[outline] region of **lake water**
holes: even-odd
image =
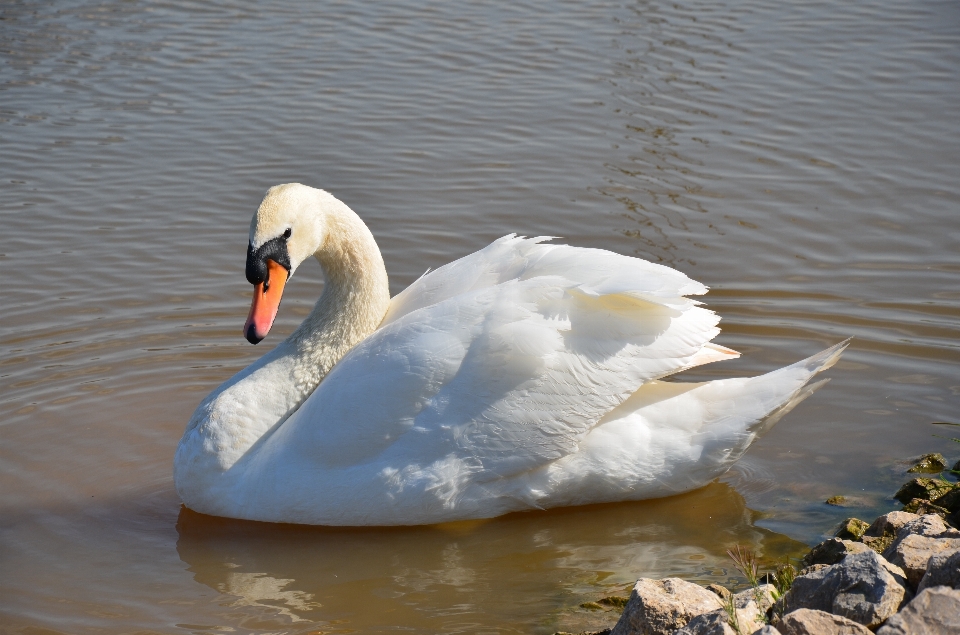
[[[747,544],[769,561],[797,555],[846,515],[868,517],[889,509],[907,458],[932,450],[960,459],[960,447],[930,422],[960,420],[960,5],[952,0],[784,3],[771,0],[647,2],[166,2],[66,0],[59,2],[6,2],[0,9],[0,280],[0,631],[7,633],[549,633],[611,624],[617,614],[582,610],[578,604],[620,592],[639,576],[737,583],[723,549]],[[853,335],[853,345],[829,375],[832,381],[778,424],[728,475],[698,492],[656,501],[556,510],[440,527],[355,530],[266,525],[205,517],[182,509],[171,482],[172,453],[198,400],[293,329],[323,289],[318,265],[308,262],[290,284],[275,332],[257,348],[240,336],[251,290],[243,275],[248,222],[268,186],[293,180],[330,190],[366,219],[384,253],[394,294],[422,274],[510,232],[561,236],[570,244],[599,247],[672,265],[713,288],[705,301],[724,317],[719,343],[743,351],[744,358],[688,373],[690,379],[763,373]],[[838,493],[851,497],[854,508],[828,507],[822,501]]]

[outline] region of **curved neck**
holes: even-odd
[[[310,314],[286,341],[294,348],[294,379],[301,400],[310,394],[336,363],[353,347],[377,328],[386,312],[390,301],[388,278],[383,260],[372,234],[360,218],[343,203],[328,194],[330,200],[324,201],[326,238],[314,254],[321,266],[325,279],[324,291]]]

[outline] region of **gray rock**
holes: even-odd
[[[851,553],[858,553],[870,550],[870,548],[862,543],[836,538],[831,538],[815,546],[802,560],[801,565],[807,567],[818,564],[832,565],[838,563],[847,555]]]
[[[785,635],[872,635],[870,630],[858,623],[841,616],[831,614],[825,611],[806,609],[799,609],[784,616],[779,626],[780,634]]]
[[[772,625],[766,624],[761,628],[750,635],[781,635],[780,631]]]
[[[912,588],[916,588],[926,572],[928,563],[931,557],[940,554],[951,554],[960,551],[960,538],[929,537],[919,534],[907,534],[900,538],[885,551],[884,555],[890,563],[903,569]],[[906,532],[906,527],[901,532]]]
[[[674,632],[674,635],[741,635],[741,633],[752,633],[756,628],[750,630],[746,629],[756,624],[750,620],[746,625],[741,621],[739,633],[730,623],[730,617],[724,609],[720,609],[694,617],[682,628]]]
[[[868,627],[876,627],[897,612],[908,593],[904,586],[906,582],[902,571],[885,561],[873,551],[848,555],[839,563],[797,578],[782,600],[781,614],[787,614],[802,608],[817,610],[842,616]]]
[[[864,533],[864,536],[875,537],[892,536],[896,536],[901,528],[905,526],[908,522],[921,518],[914,514],[899,511],[895,511],[879,516]]]
[[[909,522],[919,519],[919,515],[900,511],[895,511],[882,515],[876,519],[864,533],[860,540],[865,544],[878,553],[882,553],[896,538],[899,531]]]
[[[776,587],[771,584],[762,584],[757,587],[745,590],[734,595],[734,605],[739,609],[751,609],[756,611],[762,618],[773,605],[775,601]]]
[[[797,576],[807,575],[814,572],[827,568],[832,565],[821,564],[811,565],[812,566],[802,568],[797,574]]]
[[[960,591],[943,586],[925,588],[898,614],[890,618],[884,626],[877,631],[877,635],[947,635],[960,633]]]
[[[948,527],[940,516],[932,514],[920,516],[919,517],[906,523],[897,533],[898,540],[907,535],[914,534],[929,537],[934,537],[939,536],[947,531]]]
[[[685,626],[694,617],[723,607],[720,597],[696,584],[676,578],[657,580],[640,578],[635,585],[625,608],[619,620],[612,630],[610,635],[668,635]]]
[[[960,551],[940,553],[930,557],[926,571],[918,586],[918,593],[927,587],[946,586],[956,589],[960,589]]]

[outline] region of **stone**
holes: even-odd
[[[949,510],[950,512],[955,513],[960,512],[960,487],[954,487],[954,488],[932,501],[936,505]]]
[[[781,632],[776,628],[770,624],[766,624],[761,628],[750,635],[781,635]]]
[[[808,567],[801,568],[800,571],[796,574],[795,578],[801,576],[810,574],[823,569],[827,568],[832,565],[820,564],[816,564]]]
[[[927,570],[928,562],[932,557],[940,554],[949,555],[960,551],[960,539],[956,538],[930,537],[919,534],[908,534],[900,538],[884,552],[884,556],[890,563],[903,569],[911,587],[916,588]]]
[[[899,501],[905,504],[916,498],[932,500],[946,493],[952,488],[952,484],[939,479],[923,478],[915,478],[902,486],[894,496]]]
[[[848,555],[839,563],[796,578],[793,585],[780,602],[777,612],[784,615],[803,608],[823,611],[844,617],[870,628],[875,628],[897,612],[908,593],[905,587],[906,580],[902,571],[892,565],[871,550]]]
[[[944,635],[960,633],[960,591],[943,586],[925,588],[898,614],[890,618],[884,626],[877,631],[877,635]]]
[[[920,517],[915,514],[899,511],[895,511],[879,516],[863,534],[861,541],[876,552],[880,554],[894,542],[900,529],[908,523]]]
[[[705,588],[716,594],[721,600],[725,600],[731,597],[732,595],[731,591],[725,587],[718,584],[713,583],[705,585]]]
[[[846,502],[846,497],[841,495],[837,495],[829,498],[825,501],[826,504],[836,506],[844,506]]]
[[[864,533],[864,536],[877,537],[881,537],[889,535],[896,536],[901,528],[911,521],[918,519],[918,515],[899,511],[895,511],[879,516]]]
[[[903,511],[920,515],[936,515],[945,520],[951,513],[948,509],[941,507],[928,500],[917,498],[913,499],[903,507]]]
[[[739,622],[740,630],[734,628],[731,624],[731,618],[725,609],[719,609],[694,617],[682,628],[674,632],[674,635],[740,635],[744,633],[751,633],[759,627],[748,630],[751,626],[756,626],[751,619],[746,624]]]
[[[733,635],[753,633],[761,629],[764,623],[767,612],[774,604],[775,586],[768,584],[762,584],[755,588],[748,589],[731,596],[728,605],[723,608],[692,618],[685,627],[677,631],[676,635]],[[731,613],[731,608],[735,613],[736,628],[733,624],[735,618]]]
[[[944,534],[948,529],[942,518],[936,515],[928,514],[907,522],[897,533],[898,540],[909,534],[915,534],[930,537],[935,537]]]
[[[835,535],[836,538],[851,540],[860,540],[864,533],[869,528],[869,524],[857,518],[846,518],[841,524]]]
[[[940,586],[947,586],[956,589],[960,589],[960,551],[954,552],[940,553],[930,557],[927,564],[927,569],[918,586],[918,593],[927,587]]]
[[[938,453],[925,454],[907,471],[910,473],[929,473],[936,474],[941,472],[947,467],[947,463],[942,454]]]
[[[831,538],[817,545],[802,559],[801,566],[808,567],[818,564],[832,565],[838,563],[847,555],[851,553],[860,553],[871,549],[866,545],[848,540],[843,540],[836,538]]]
[[[597,603],[605,607],[615,608],[620,610],[624,609],[628,601],[628,597],[618,596],[608,596],[598,600]]]
[[[611,631],[611,635],[668,635],[683,627],[696,616],[723,608],[722,602],[717,595],[699,585],[676,578],[657,580],[641,578],[636,583],[618,622]]]
[[[782,635],[872,635],[870,630],[858,623],[841,616],[819,610],[805,609],[799,609],[784,616],[779,625],[779,630]]]

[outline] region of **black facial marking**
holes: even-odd
[[[254,285],[265,281],[267,276],[267,269],[266,260],[269,259],[284,267],[289,275],[291,268],[285,237],[278,237],[268,241],[254,251],[252,244],[248,244],[245,274],[248,281]]]

